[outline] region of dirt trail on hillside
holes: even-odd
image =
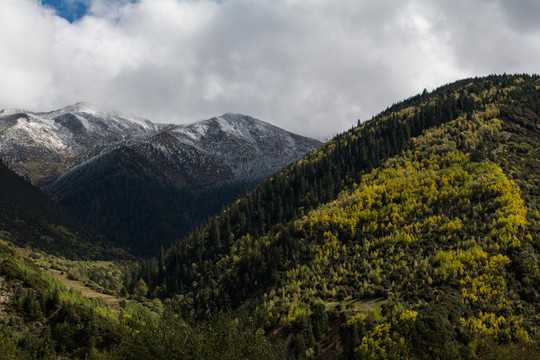
[[[108,307],[115,311],[119,312],[121,308],[119,304],[123,299],[123,298],[117,296],[105,294],[96,291],[85,285],[82,281],[72,280],[68,279],[67,274],[55,269],[48,269],[47,272],[57,280],[61,281],[68,289],[73,289],[85,297],[93,299],[97,299],[104,303]]]

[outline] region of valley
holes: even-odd
[[[80,294],[84,297],[91,299],[94,299],[101,302],[106,306],[116,312],[120,312],[120,303],[123,299],[121,297],[102,293],[96,291],[83,283],[82,281],[69,279],[67,274],[61,271],[54,269],[50,269],[46,271],[55,279],[61,282],[68,290],[72,289]]]

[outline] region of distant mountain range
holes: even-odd
[[[52,112],[40,113],[17,110],[3,110],[0,114],[0,155],[19,174],[26,177],[50,194],[61,204],[80,218],[118,243],[140,255],[148,254],[170,244],[260,181],[319,146],[319,141],[294,134],[248,116],[236,114],[228,114],[187,125],[172,125],[156,124],[140,118],[102,110],[86,103],[80,103]]]

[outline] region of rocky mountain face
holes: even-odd
[[[187,125],[159,125],[143,119],[102,111],[83,102],[54,112],[40,113],[6,110],[0,112],[0,154],[16,171],[44,189],[66,208],[82,220],[105,234],[117,243],[141,255],[155,252],[162,246],[167,246],[262,180],[321,145],[319,141],[296,135],[249,116],[228,114]]]

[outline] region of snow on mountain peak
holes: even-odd
[[[104,121],[113,124],[114,127],[125,128],[138,127],[147,130],[156,130],[159,126],[145,119],[138,117],[114,111],[108,110],[90,103],[84,102],[80,102],[73,105],[67,106],[58,110],[35,114],[48,119],[53,119],[66,114],[73,114],[90,120],[93,118],[99,118],[100,121]]]
[[[15,134],[18,134],[24,138],[25,136],[30,139],[37,145],[54,150],[58,151],[67,149],[67,143],[61,139],[56,132],[44,123],[21,120],[18,120],[16,124],[13,128]],[[16,139],[14,136],[12,140]]]
[[[263,122],[244,115],[227,113],[220,116],[200,121],[194,123],[176,126],[173,130],[176,134],[184,135],[185,140],[199,142],[204,137],[213,136],[220,132],[227,134],[230,136],[250,138],[249,124],[253,124],[256,122],[265,123]]]
[[[0,112],[0,117],[9,116],[21,113],[25,113],[27,111],[20,109],[2,109]]]
[[[7,109],[0,112],[0,155],[10,162],[16,162],[21,166],[20,173],[26,173],[30,171],[23,162],[29,159],[46,159],[41,162],[34,178],[39,179],[56,174],[63,163],[73,163],[94,155],[107,148],[125,141],[147,138],[156,134],[168,126],[155,124],[147,120],[114,112],[110,112],[88,103],[81,102],[58,110],[47,112],[36,112],[21,110]]]
[[[104,112],[104,109],[90,103],[84,102],[79,102],[75,104],[70,106],[65,107],[60,111],[69,112],[73,112],[87,113],[94,114],[102,112]]]

